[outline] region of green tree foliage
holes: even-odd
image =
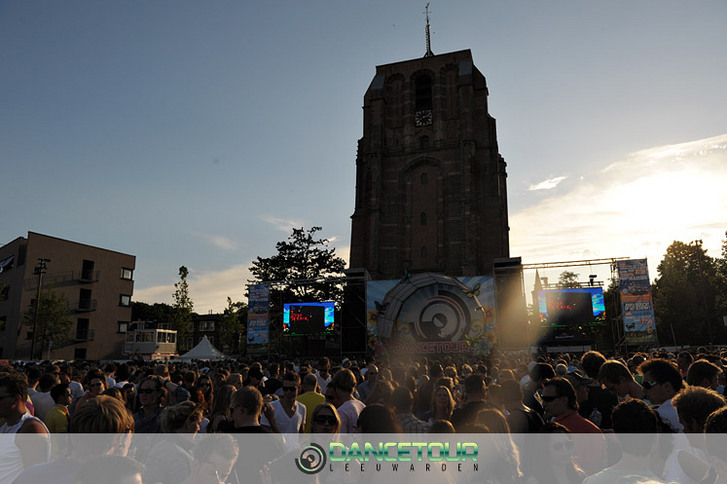
[[[270,282],[271,322],[271,340],[274,331],[282,327],[282,323],[277,319],[282,318],[282,306],[286,303],[331,301],[340,301],[343,290],[339,279],[345,267],[345,261],[335,255],[335,249],[329,247],[329,239],[316,237],[317,232],[321,231],[322,227],[312,227],[307,231],[303,228],[293,230],[287,240],[276,243],[277,254],[267,258],[258,257],[249,269],[255,278],[254,283]]]
[[[220,326],[220,348],[224,353],[233,354],[239,351],[242,340],[245,336],[246,323],[247,317],[247,305],[243,302],[234,302],[228,296],[227,301],[227,306],[224,311]]]
[[[42,355],[42,351],[50,346],[51,350],[66,345],[70,337],[70,333],[73,322],[70,317],[69,304],[64,294],[58,293],[51,289],[41,290],[38,312],[35,355]],[[36,311],[35,299],[34,298],[24,314],[24,321],[30,331],[33,331]]]
[[[658,276],[652,286],[652,293],[658,333],[664,342],[676,338],[676,344],[684,345],[705,344],[710,342],[710,328],[713,343],[716,336],[721,336],[721,329],[717,322],[717,310],[716,305],[718,289],[718,261],[708,255],[699,241],[688,244],[676,240],[669,246],[663,259],[657,268]]]
[[[141,302],[132,301],[132,321],[154,321],[160,323],[169,323],[172,319],[172,314],[174,310],[173,306],[163,303],[159,303],[149,304]]]
[[[172,297],[174,301],[171,321],[173,329],[178,330],[177,338],[178,344],[182,349],[186,347],[186,337],[191,335],[192,325],[193,302],[189,295],[189,288],[187,280],[189,272],[185,266],[181,266],[179,269],[180,282],[174,284],[175,290]]]
[[[579,288],[580,286],[578,279],[579,274],[569,271],[563,271],[559,276],[556,286],[561,289],[570,288]]]

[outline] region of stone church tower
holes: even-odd
[[[426,57],[379,66],[364,98],[364,136],[359,140],[356,162],[356,192],[352,226],[350,266],[352,270],[365,269],[373,279],[400,279],[405,272],[436,272],[454,276],[492,275],[493,259],[509,257],[509,247],[506,178],[506,164],[498,150],[495,121],[488,112],[486,79],[474,65],[469,49],[435,56],[428,48]]]

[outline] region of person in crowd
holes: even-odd
[[[251,386],[256,388],[264,395],[268,394],[264,381],[263,382],[264,375],[261,369],[256,366],[254,366],[249,369],[247,376],[247,379],[242,382],[245,386]],[[230,383],[237,387],[238,383],[235,374],[232,374],[228,380],[229,383],[231,378],[235,375],[235,379],[233,383]]]
[[[431,425],[435,420],[450,420],[454,411],[456,404],[455,400],[451,391],[448,387],[441,385],[434,388],[431,399],[430,410],[418,417],[422,420]]]
[[[415,410],[416,414],[423,414],[430,410],[431,398],[432,393],[436,386],[436,381],[443,376],[443,369],[441,365],[442,364],[434,363],[428,367],[428,374],[421,374],[417,387],[417,391],[415,395]],[[427,365],[423,365],[423,369],[427,369]]]
[[[121,389],[130,382],[128,380],[131,375],[131,368],[127,363],[123,363],[117,367],[115,375],[115,381],[114,387]]]
[[[435,420],[430,424],[429,434],[448,433],[452,433],[452,434],[456,433],[456,430],[452,424],[449,420]]]
[[[612,410],[618,403],[618,396],[603,387],[598,379],[599,372],[601,367],[607,360],[599,351],[589,351],[584,353],[580,360],[581,366],[587,378],[591,379],[591,383],[588,384],[588,398],[585,402],[579,403],[579,414],[591,421],[602,429],[611,429],[611,414]]]
[[[598,380],[607,390],[617,395],[620,399],[624,399],[628,397],[640,399],[644,398],[644,391],[641,385],[635,381],[633,375],[625,365],[617,360],[608,360],[602,364],[599,370]]]
[[[691,386],[698,386],[711,389],[716,390],[718,383],[721,370],[718,366],[705,359],[700,359],[693,362],[689,367],[686,378],[687,384]]]
[[[556,423],[547,423],[539,431],[539,435],[532,440],[538,444],[538,448],[527,453],[528,464],[526,473],[527,479],[525,484],[580,484],[586,476],[585,472],[575,463],[574,450],[575,443],[570,431],[565,427]]]
[[[358,392],[359,398],[362,402],[366,403],[369,396],[372,392],[377,381],[379,376],[379,370],[377,366],[373,364],[367,365],[367,370],[365,376],[365,381],[356,387]]]
[[[231,421],[231,410],[232,398],[236,391],[235,387],[232,385],[223,384],[219,389],[214,398],[214,402],[209,417],[209,424],[207,428],[207,432],[217,432],[220,424],[223,422]]]
[[[562,425],[574,434],[576,445],[575,455],[577,464],[589,475],[601,470],[605,466],[606,442],[601,431],[596,425],[580,416],[577,411],[578,407],[575,390],[570,382],[561,377],[556,377],[544,382],[542,397],[546,419]]]
[[[642,386],[645,392],[645,398],[653,405],[657,405],[656,411],[660,418],[665,423],[675,432],[684,430],[681,424],[675,408],[672,403],[672,399],[683,386],[683,381],[679,370],[676,364],[665,359],[659,358],[646,360],[639,368],[643,375]]]
[[[234,467],[239,455],[239,446],[236,440],[229,434],[215,434],[202,437],[194,447],[190,476],[181,484],[214,484],[231,482],[240,483],[244,481],[236,475],[232,476]]]
[[[688,374],[688,370],[690,366],[693,362],[694,358],[691,353],[687,351],[683,351],[678,354],[677,359],[677,364],[683,379],[686,380]]]
[[[325,402],[316,406],[311,414],[312,415],[311,424],[311,433],[331,433],[336,434],[340,432],[341,424],[340,418],[335,406],[327,402]]]
[[[44,420],[47,414],[55,405],[55,403],[50,393],[51,388],[61,382],[55,372],[50,373],[46,372],[40,378],[38,386],[38,391],[31,398],[34,409],[34,415],[42,420]]]
[[[122,393],[127,407],[132,414],[137,411],[136,405],[138,402],[136,388],[133,383],[126,383],[122,389]]]
[[[204,415],[209,418],[211,413],[214,402],[215,390],[213,383],[213,381],[208,374],[204,374],[199,377],[198,382],[198,388],[202,391],[204,398],[205,404],[203,410]]]
[[[25,375],[20,373],[13,373],[0,377],[0,421],[5,421],[0,427],[0,434],[10,434],[0,438],[0,482],[12,482],[25,469],[35,464],[45,462],[50,458],[50,447],[48,430],[40,419],[31,415],[26,408],[27,394],[27,380]]]
[[[540,362],[533,365],[529,373],[530,379],[522,386],[523,394],[523,404],[532,409],[542,416],[544,415],[543,403],[540,397],[544,382],[549,379],[555,377],[555,373],[553,367],[547,363]]]
[[[393,407],[395,414],[396,420],[401,427],[404,433],[421,434],[429,433],[429,424],[415,417],[412,412],[413,406],[413,396],[410,390],[405,387],[400,387],[393,391],[392,399]]]
[[[280,375],[280,364],[276,363],[271,363],[268,367],[268,377],[265,381],[265,389],[268,394],[274,394],[282,396],[281,389],[283,385],[283,380]]]
[[[190,399],[190,392],[180,384],[172,382],[170,376],[169,370],[167,365],[159,364],[154,367],[153,372],[160,380],[163,387],[168,394],[167,399],[168,403],[179,403]]]
[[[282,388],[283,392],[283,397],[278,400],[274,400],[269,404],[272,406],[279,431],[283,433],[300,433],[304,432],[307,411],[306,406],[296,400],[298,393],[300,382],[300,378],[298,374],[294,372],[289,372],[284,375]],[[261,420],[261,425],[270,426],[268,419],[264,416]]]
[[[505,434],[510,434],[510,428],[504,415],[499,409],[493,407],[480,410],[475,417],[475,423],[484,426],[490,433]]]
[[[164,380],[157,376],[149,376],[142,380],[137,391],[139,398],[140,409],[134,414],[135,428],[137,433],[158,433],[161,429],[161,414],[163,407],[167,401],[167,392],[164,386]]]
[[[38,392],[37,387],[40,379],[44,373],[40,367],[34,365],[27,368],[26,372],[28,383],[28,395],[31,397]]]
[[[402,433],[402,429],[395,416],[392,409],[383,405],[378,403],[369,405],[362,409],[356,423],[356,428],[359,433]]]
[[[161,416],[161,430],[167,435],[152,447],[145,461],[147,467],[144,476],[144,481],[153,483],[172,484],[183,482],[190,474],[192,470],[194,439],[199,429],[199,425],[202,417],[201,407],[190,401],[187,401],[165,407]]]
[[[492,405],[486,401],[487,397],[487,389],[484,374],[476,373],[465,379],[464,386],[465,392],[461,407],[454,410],[451,419],[452,423],[459,433],[462,426],[474,423],[477,413],[481,410],[492,407]]]
[[[705,432],[706,446],[710,461],[711,467],[710,471],[714,480],[715,484],[727,484],[727,407],[722,407],[711,413],[705,423]],[[699,480],[705,482],[709,482],[709,472],[707,477]]]
[[[319,361],[318,366],[318,370],[316,376],[320,390],[321,394],[325,395],[327,386],[330,381],[332,377],[330,373],[331,367],[330,359],[326,357],[322,357]]]
[[[684,433],[692,433],[701,434],[704,430],[704,426],[708,416],[713,412],[727,405],[725,398],[714,391],[700,386],[687,386],[674,396],[672,400],[672,404],[676,409],[679,420],[683,427]]]
[[[305,406],[307,410],[313,409],[325,402],[325,396],[315,390],[318,388],[318,380],[315,374],[309,373],[302,378],[301,389],[301,393],[296,399]],[[306,415],[305,430],[306,434],[311,432],[312,412],[307,411]]]
[[[87,373],[84,381],[87,392],[77,400],[74,408],[74,412],[80,408],[84,404],[102,394],[106,387],[106,378],[104,374],[101,370],[94,368]]]
[[[13,484],[33,484],[49,482],[56,484],[74,484],[76,475],[80,467],[87,462],[98,462],[99,457],[112,454],[127,455],[135,422],[132,416],[120,401],[112,397],[102,395],[86,403],[72,415],[69,425],[69,443],[66,454],[51,462],[35,465],[27,469],[15,480]],[[108,482],[103,480],[97,482]]]
[[[144,465],[129,457],[116,455],[104,455],[83,464],[75,477],[73,484],[96,484],[100,483],[109,484],[143,484],[142,475],[145,469]]]
[[[658,427],[658,416],[646,403],[638,399],[629,399],[617,405],[612,412],[613,427],[621,447],[622,456],[617,463],[585,479],[583,484],[611,484],[615,483],[632,484],[647,482],[663,482],[650,468],[651,463],[650,456],[654,449]]]
[[[361,412],[366,405],[353,397],[356,381],[353,373],[347,369],[340,369],[333,377],[327,388],[327,400],[329,389],[333,397],[332,403],[336,406],[338,412],[341,419],[341,433],[352,433],[356,431],[356,423]]]
[[[50,393],[56,405],[47,414],[44,422],[49,431],[53,433],[62,433],[67,432],[68,428],[70,414],[68,408],[72,401],[73,396],[68,383],[62,383],[54,386],[51,390]]]

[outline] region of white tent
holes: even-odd
[[[205,335],[196,346],[186,353],[177,357],[177,359],[192,360],[192,359],[205,360],[220,360],[226,358],[224,354],[213,346]]]

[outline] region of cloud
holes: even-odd
[[[188,278],[190,296],[194,303],[194,311],[201,315],[211,312],[221,312],[227,306],[227,297],[231,297],[233,301],[246,301],[245,295],[245,289],[248,279],[252,279],[252,275],[248,270],[251,263],[232,266],[218,271],[207,271],[199,272],[191,268]],[[174,285],[170,284],[135,290],[134,300],[152,303],[161,302],[169,304],[173,303],[172,295],[174,291]]]
[[[680,144],[661,146],[635,152],[595,174],[588,174],[587,181],[581,180],[568,192],[560,193],[526,209],[510,214],[511,238],[511,255],[522,256],[525,263],[618,257],[649,258],[651,278],[656,277],[656,268],[668,246],[675,240],[688,241],[702,239],[711,255],[718,255],[727,225],[727,147],[727,134]]]
[[[304,222],[298,220],[284,219],[279,218],[271,216],[262,216],[260,219],[265,222],[272,225],[277,229],[286,233],[291,233],[294,228],[300,228],[304,226]]]
[[[238,247],[237,243],[233,240],[229,238],[224,236],[208,234],[200,233],[195,233],[193,234],[202,239],[206,242],[220,249],[230,251],[236,250]]]
[[[532,185],[531,184],[527,191],[548,190],[552,189],[558,186],[558,184],[567,178],[566,176],[557,177],[548,179],[539,183]]]

